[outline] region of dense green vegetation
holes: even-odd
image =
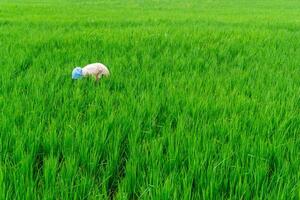
[[[299,199],[300,131],[300,1],[270,1],[219,0],[213,1],[150,1],[146,0],[114,1],[44,1],[0,1],[0,199],[204,199]],[[71,72],[74,66],[82,66],[94,62],[101,62],[107,65],[111,71],[111,77],[102,79],[98,85],[90,78],[72,81]]]

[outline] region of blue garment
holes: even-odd
[[[82,68],[78,67],[77,67],[73,69],[72,74],[72,79],[77,79],[82,77]]]

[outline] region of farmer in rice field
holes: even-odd
[[[86,66],[82,68],[80,67],[75,67],[72,72],[72,79],[76,79],[80,78],[84,76],[95,76],[97,82],[102,76],[109,76],[109,71],[107,67],[103,64],[99,63],[94,63],[92,64],[86,65]]]

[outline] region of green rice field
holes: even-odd
[[[0,200],[27,199],[61,200],[74,199],[134,200],[239,199],[300,199],[300,1],[286,0],[119,0],[104,1],[54,0],[35,1],[30,0],[0,0]],[[102,78],[98,84],[92,77],[78,80],[71,80],[71,72],[75,66],[82,66],[96,62],[104,63],[109,68],[111,76]]]

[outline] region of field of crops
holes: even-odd
[[[280,0],[214,0],[181,0],[146,0],[80,1],[64,0],[32,1],[0,0],[0,199],[181,199],[300,199],[300,193],[300,30],[300,2]],[[112,76],[102,79],[98,85],[91,77],[74,81],[70,77],[73,68],[100,61],[109,67]]]

